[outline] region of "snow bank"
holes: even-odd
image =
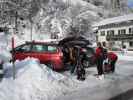
[[[87,87],[91,90],[92,90],[98,86],[103,86],[103,84],[107,84],[111,82],[109,81],[113,81],[109,78],[105,79],[104,81],[100,81],[96,79],[93,75],[93,74],[97,73],[96,68],[91,68],[87,70],[86,71],[87,74],[86,79],[84,82],[76,80],[76,75],[72,75],[68,72],[64,72],[63,74],[55,72],[50,69],[44,65],[39,63],[39,62],[37,59],[29,58],[26,59],[22,61],[17,61],[15,62],[16,68],[16,78],[14,81],[12,78],[12,64],[10,63],[5,63],[4,65],[5,73],[6,73],[4,78],[0,83],[0,100],[43,100],[52,100],[58,96],[60,95],[64,95],[78,90],[82,88],[82,89]],[[132,71],[130,68],[128,71],[128,66],[121,68],[117,68],[116,72],[120,74],[121,75],[126,72]],[[117,55],[119,56],[119,60],[133,60],[130,56]],[[124,76],[120,76],[118,77],[122,77]],[[123,74],[126,75],[128,74]],[[111,75],[107,76],[108,77]]]
[[[50,100],[55,97],[59,95],[65,94],[68,91],[72,90],[73,86],[74,88],[74,83],[72,79],[68,79],[67,77],[63,75],[53,71],[44,65],[40,64],[38,60],[32,58],[28,58],[22,61],[18,61],[15,63],[16,67],[16,78],[14,81],[12,78],[12,74],[11,76],[12,70],[12,64],[10,63],[6,63],[4,66],[6,74],[4,79],[3,80],[0,84],[0,100],[38,100]]]

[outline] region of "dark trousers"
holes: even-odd
[[[111,66],[111,71],[114,72],[115,70],[115,65],[117,60],[117,59],[110,62]]]
[[[103,73],[103,59],[102,58],[98,58],[97,61],[97,67],[98,75],[102,75]]]
[[[71,69],[71,74],[74,73],[76,66],[77,65],[73,64],[72,63],[71,67],[70,71]]]
[[[0,71],[2,71],[0,74],[0,78],[2,78],[4,74],[5,73],[2,73],[4,69],[3,68],[3,64],[0,64]]]

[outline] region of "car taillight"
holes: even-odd
[[[88,51],[84,48],[81,48],[82,53],[83,52],[87,52]]]
[[[59,54],[60,57],[63,57],[63,53],[61,51]]]

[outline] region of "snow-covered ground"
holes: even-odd
[[[93,75],[97,73],[96,69],[95,67],[89,68],[87,69],[86,80],[82,82],[83,81],[79,81],[76,79],[76,75],[71,75],[68,71],[60,73],[56,72],[53,71],[42,64],[40,64],[38,60],[33,58],[28,58],[22,61],[17,61],[15,62],[16,70],[16,78],[17,79],[13,80],[12,75],[12,63],[5,63],[4,65],[5,75],[3,79],[0,83],[0,100],[10,100],[8,99],[17,100],[52,100],[57,97],[61,95],[65,95],[71,93],[75,93],[73,92],[78,91],[84,88],[89,88],[91,92],[92,91],[100,86],[106,86],[111,82],[115,75],[117,78],[122,79],[132,73],[133,69],[128,66],[123,66],[119,67],[117,64],[116,73],[117,74],[111,75],[106,75],[104,81],[98,80],[93,76]],[[120,54],[119,56],[119,60],[131,61],[133,61],[133,56],[125,56]]]
[[[17,100],[48,100],[53,98],[56,96],[66,92],[67,91],[74,85],[74,81],[63,75],[53,71],[45,66],[46,65],[41,65],[38,60],[32,58],[28,58],[22,61],[16,61],[15,66],[16,64],[16,78],[14,81],[12,78],[12,65],[11,63],[7,63],[4,65],[5,71],[5,75],[3,80],[1,81],[0,86],[0,100],[10,100],[8,99]]]
[[[118,99],[109,99],[118,95],[123,94],[130,90],[133,90],[133,71],[133,67],[132,69],[133,63],[133,56],[130,55],[128,56],[127,57],[128,53],[125,55],[127,56],[119,54],[118,56],[119,59],[116,65],[116,69],[115,73],[105,74],[105,79],[103,80],[98,80],[92,75],[96,73],[96,68],[89,68],[87,71],[87,79],[83,82],[81,83],[82,87],[80,90],[74,91],[69,93],[65,95],[62,95],[54,99],[55,100],[127,100],[129,98],[127,94],[126,93],[126,97],[122,98],[122,97]],[[132,94],[132,93],[133,92],[129,93]]]

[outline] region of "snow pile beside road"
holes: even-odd
[[[6,73],[5,77],[2,81],[0,85],[0,100],[38,100],[49,100],[59,95],[65,94],[68,91],[72,90],[73,86],[74,88],[74,83],[72,79],[69,79],[65,76],[56,72],[54,72],[50,69],[45,66],[46,65],[41,65],[38,60],[32,58],[28,58],[23,61],[18,61],[15,63],[16,67],[16,79],[14,80],[13,81],[11,73],[12,67],[10,63],[6,64],[5,63],[5,68],[7,68],[9,69],[6,69]]]

